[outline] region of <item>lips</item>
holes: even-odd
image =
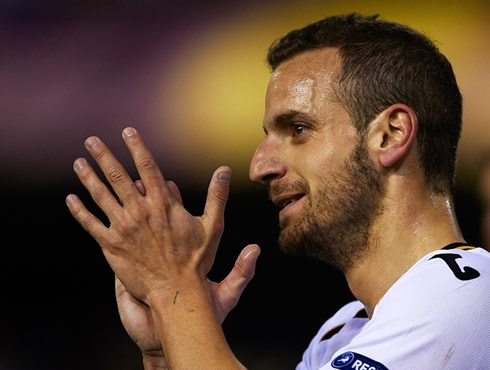
[[[288,208],[304,196],[304,193],[289,193],[287,194],[282,194],[273,198],[272,200],[275,205],[282,209]]]

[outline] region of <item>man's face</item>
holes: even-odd
[[[373,219],[379,210],[382,188],[377,171],[368,157],[368,152],[363,139],[352,124],[349,114],[336,98],[332,88],[340,68],[340,60],[336,50],[331,48],[305,52],[281,64],[272,75],[267,91],[264,124],[266,137],[256,151],[250,167],[251,180],[267,185],[272,201],[281,208],[279,219],[281,229],[279,241],[282,250],[288,253],[309,255],[331,264],[342,270],[348,269],[361,253],[367,250],[369,231]]]

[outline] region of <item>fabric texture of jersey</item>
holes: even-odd
[[[320,370],[338,369],[375,370],[386,368],[393,370],[405,369],[486,370],[490,369],[489,347],[490,343],[490,253],[480,248],[466,247],[459,243],[458,248],[437,250],[424,256],[393,284],[376,306],[371,319],[362,317],[363,305],[358,301],[348,303],[326,322],[312,340],[296,370]]]

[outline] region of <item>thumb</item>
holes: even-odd
[[[260,247],[254,243],[244,248],[237,259],[233,268],[226,278],[218,286],[218,298],[224,317],[236,306],[242,293],[255,274],[255,269],[257,260],[260,253]]]
[[[209,185],[207,198],[203,216],[210,224],[220,236],[223,230],[224,218],[224,212],[229,192],[229,185],[231,177],[231,169],[225,166],[221,166],[215,171]]]
[[[259,246],[255,244],[252,244],[245,247],[242,251],[237,259],[233,268],[225,280],[230,280],[230,282],[240,287],[242,292],[247,284],[253,277],[255,273],[256,262],[261,251]]]
[[[115,276],[115,283],[116,297],[118,297],[126,293],[126,290],[124,286],[117,276]]]

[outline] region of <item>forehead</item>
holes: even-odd
[[[267,115],[274,115],[283,110],[293,110],[309,112],[320,109],[330,102],[336,100],[333,91],[333,87],[341,67],[340,58],[337,49],[333,48],[323,48],[302,53],[284,62],[272,73],[268,87],[266,97],[266,122],[267,120]]]

